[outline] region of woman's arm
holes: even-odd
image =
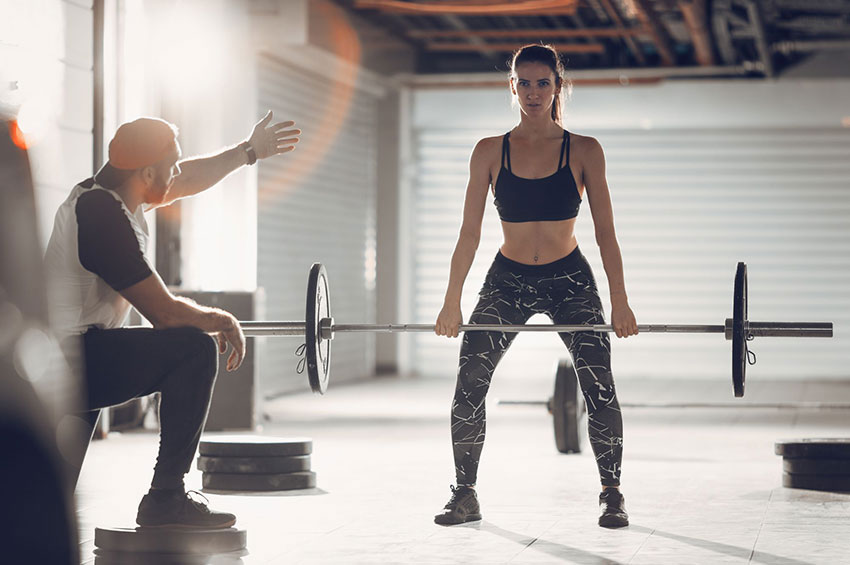
[[[483,216],[486,203],[487,192],[491,183],[490,162],[494,146],[497,141],[492,138],[486,138],[479,141],[473,150],[470,160],[470,174],[465,197],[462,224],[451,261],[450,274],[443,307],[438,317],[435,330],[438,335],[453,337],[458,336],[458,327],[462,322],[460,304],[463,285],[474,258],[479,243]]]
[[[586,138],[583,163],[583,179],[593,218],[596,238],[609,284],[610,298],[612,307],[611,322],[618,337],[626,337],[637,334],[637,324],[629,305],[625,286],[622,257],[615,230],[612,205],[605,170],[605,159],[602,147],[594,137]]]

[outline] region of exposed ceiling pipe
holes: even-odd
[[[763,65],[765,75],[768,77],[773,77],[775,73],[770,50],[767,43],[767,38],[759,5],[753,0],[743,0],[747,10],[749,19],[754,32],[754,36],[756,47]]]
[[[805,40],[803,41],[783,41],[772,44],[771,49],[774,52],[779,52],[785,54],[789,54],[793,52],[803,52],[843,50],[850,50],[850,40]]]

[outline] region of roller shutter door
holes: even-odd
[[[751,378],[807,378],[847,376],[846,353],[850,339],[839,331],[850,322],[850,131],[845,129],[745,130],[670,130],[613,130],[581,132],[598,138],[605,148],[618,234],[624,257],[630,301],[640,323],[693,323],[722,324],[732,311],[732,283],[737,261],[745,261],[749,267],[750,320],[834,321],[837,329],[834,340],[758,339],[750,345],[759,358]],[[470,151],[477,139],[500,132],[425,128],[414,132],[417,171],[412,202],[416,233],[413,242],[415,276],[411,278],[415,322],[432,324],[441,306],[452,252],[460,222]],[[667,334],[616,341],[613,362],[617,378],[727,378],[730,374],[731,346],[719,336]],[[566,353],[556,334],[520,334],[502,363],[502,373],[551,379],[553,360]],[[501,241],[501,230],[491,196],[486,209],[481,245],[466,284],[462,305],[466,320],[473,309],[483,277]],[[412,363],[421,373],[454,377],[459,342],[419,335],[413,338]],[[578,221],[577,238],[594,269],[607,309],[607,283],[595,239],[586,198]],[[530,323],[546,323],[541,316]]]

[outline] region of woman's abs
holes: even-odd
[[[574,233],[575,219],[547,222],[528,222],[518,223],[502,222],[504,241],[500,249],[503,255],[516,262],[527,264],[543,264],[555,261],[567,255],[575,249],[578,244]]]

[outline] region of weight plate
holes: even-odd
[[[311,466],[311,457],[307,455],[286,457],[218,457],[200,456],[197,461],[197,469],[209,473],[241,473],[245,474],[268,473],[286,473],[304,471],[309,471]]]
[[[747,268],[745,263],[738,262],[734,282],[733,311],[732,360],[732,369],[734,397],[744,397],[747,359],[746,337],[747,315]]]
[[[570,360],[564,358],[558,362],[555,379],[554,395],[549,403],[553,417],[553,421],[556,446],[560,453],[579,453],[584,442],[587,427],[586,418],[587,414],[583,395],[579,386],[575,370]]]
[[[329,377],[331,340],[322,338],[320,323],[322,319],[331,317],[329,289],[326,270],[321,263],[313,263],[308,277],[305,325],[306,355],[306,364],[310,386],[313,391],[323,395],[328,385]]]
[[[237,491],[280,491],[312,488],[316,486],[316,472],[297,472],[295,473],[258,474],[210,473],[202,474],[202,485],[206,489]]]
[[[839,492],[845,492],[850,491],[850,476],[832,475],[811,475],[783,473],[782,481],[783,487],[822,491]]]
[[[247,547],[247,530],[234,528],[218,529],[175,528],[138,528],[96,528],[94,543],[96,547],[106,551],[174,553],[191,554],[212,554],[237,551]]]
[[[207,554],[164,553],[158,552],[132,552],[110,551],[99,549],[95,549],[94,565],[222,565],[243,565],[244,562],[242,558],[248,550],[241,550],[234,552]]]
[[[782,456],[787,459],[797,458],[820,459],[850,459],[850,438],[829,438],[817,439],[811,438],[809,439],[800,439],[779,441],[775,443],[775,453]]]
[[[793,475],[843,475],[850,476],[850,459],[805,458],[785,458],[783,461],[783,471]]]
[[[198,453],[202,456],[227,457],[285,457],[301,455],[309,455],[312,451],[312,440],[308,438],[284,438],[264,436],[233,435],[235,436],[218,436],[200,441]]]

